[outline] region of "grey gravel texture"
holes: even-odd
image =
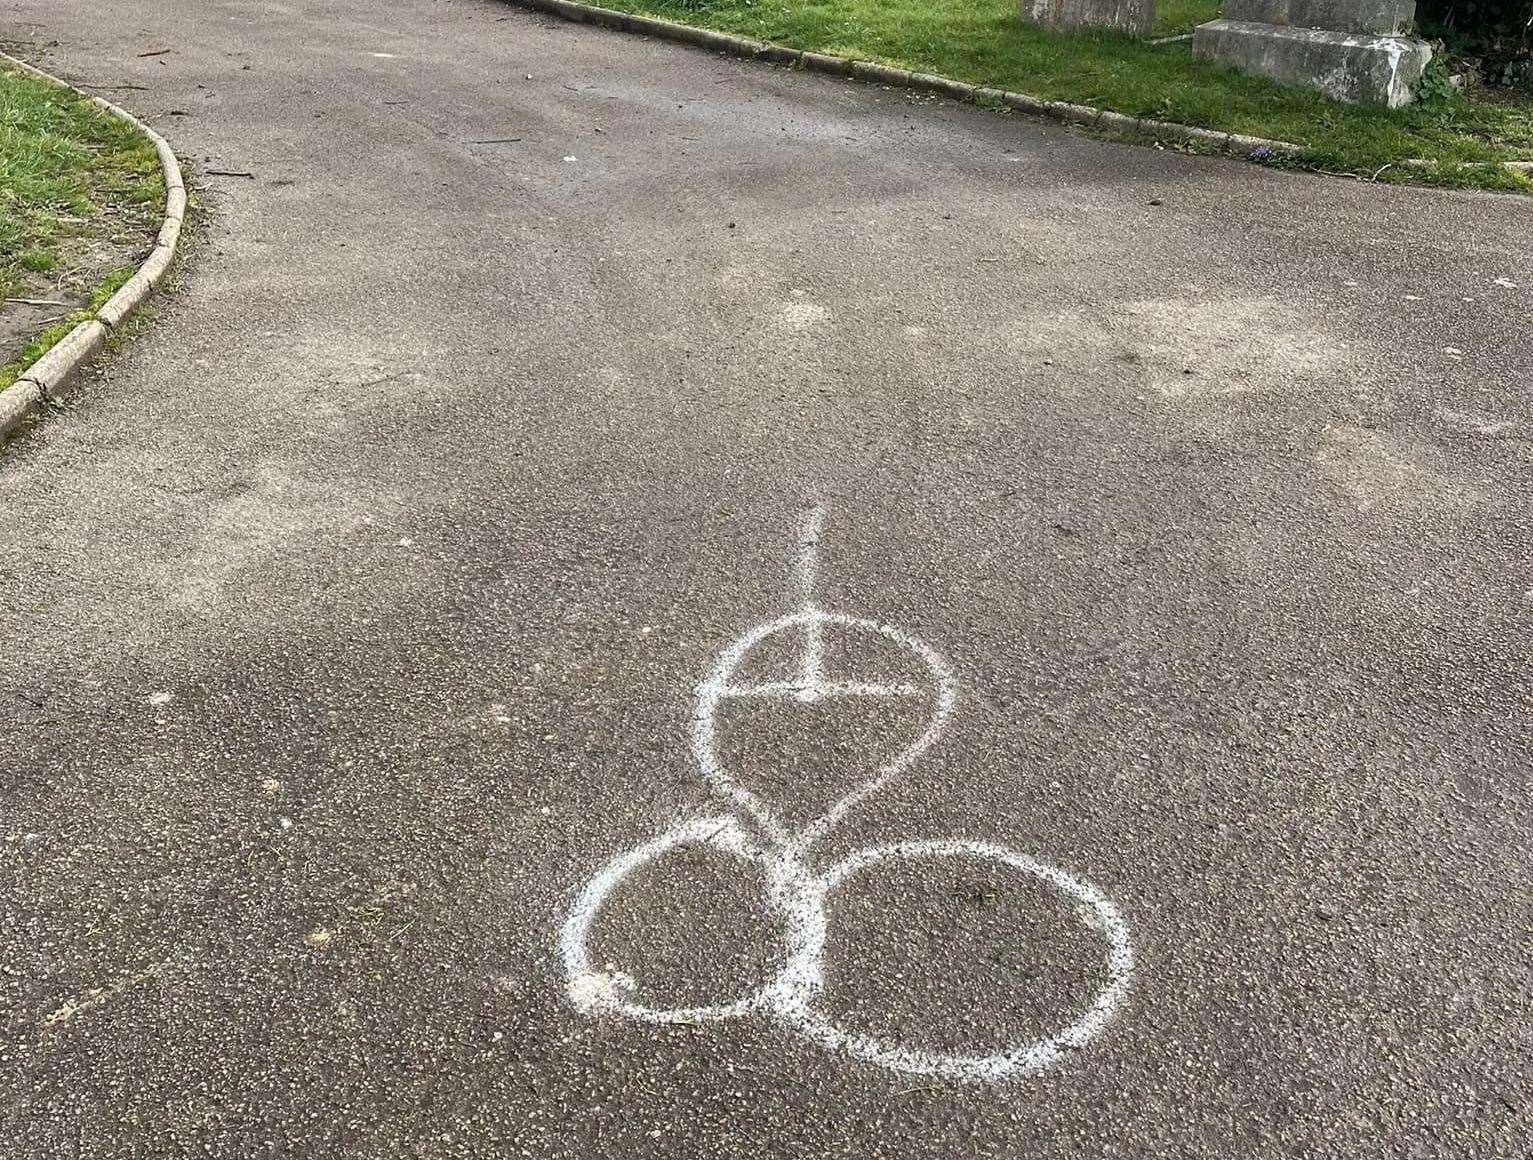
[[[1533,680],[1532,212],[1525,200],[1346,184],[1087,140],[1058,126],[578,27],[485,0],[116,0],[108,7],[0,0],[0,39],[70,79],[105,85],[197,163],[207,219],[182,281],[147,334],[104,357],[60,410],[0,454],[0,1130],[13,1157],[1519,1157],[1529,1135]],[[997,1087],[938,1083],[846,1060],[761,1019],[659,1028],[579,1015],[567,1000],[555,942],[563,909],[602,863],[683,818],[721,810],[699,781],[688,743],[694,685],[721,646],[785,606],[799,522],[812,502],[826,504],[818,598],[916,632],[949,658],[960,690],[952,724],[927,756],[826,840],[827,860],[866,844],[953,836],[1003,844],[1092,879],[1122,909],[1139,959],[1128,1004],[1102,1037],[1044,1076]],[[874,868],[837,891],[826,965],[838,1017],[911,1043],[986,1048],[1038,1033],[1095,987],[1090,933],[1056,895],[985,865],[906,863]],[[595,932],[600,952],[655,991],[712,1002],[754,985],[777,951],[750,866],[683,850],[636,876]],[[833,720],[785,705],[728,751],[796,815],[911,728],[879,711]]]

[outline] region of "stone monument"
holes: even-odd
[[[1194,32],[1193,54],[1284,83],[1314,87],[1333,99],[1353,103],[1370,103],[1396,107],[1408,104],[1433,52],[1427,42],[1406,35],[1414,22],[1415,0],[1223,0],[1221,18],[1199,26]]]
[[[1019,0],[1019,11],[1023,21],[1061,30],[1075,30],[1089,28],[1113,29],[1139,36],[1146,36],[1154,23],[1155,0]]]

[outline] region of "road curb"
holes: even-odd
[[[187,204],[187,196],[180,165],[166,140],[126,110],[101,97],[85,93],[57,77],[9,54],[0,53],[0,60],[36,78],[68,89],[144,134],[154,145],[165,181],[166,197],[163,219],[153,248],[137,270],[89,319],[82,320],[67,335],[27,368],[11,386],[0,392],[0,442],[44,402],[64,395],[75,371],[102,346],[113,328],[120,326],[144,300],[168,270],[181,236]]]
[[[1048,100],[1021,93],[977,86],[943,77],[864,61],[789,48],[733,35],[567,0],[508,0],[513,4],[578,23],[589,23],[624,32],[642,34],[743,58],[799,66],[811,71],[942,95],[969,103],[997,105],[1061,122],[1178,144],[1196,144],[1241,157],[1261,153],[1294,159],[1308,150],[1295,143],[1209,129],[1147,118],[1136,118],[1091,106]]]
[[[787,47],[569,0],[508,0],[514,4],[574,22],[592,24],[712,50],[747,59],[793,65],[821,73],[933,93],[969,103],[1004,106],[1025,113],[1062,122],[1160,142],[1201,145],[1222,153],[1254,161],[1271,157],[1297,159],[1309,151],[1306,147],[1295,143],[1236,133],[1229,133],[1150,118],[1137,118],[1095,107],[1043,99],[1022,93],[977,86],[943,77],[868,62]],[[1533,178],[1533,161],[1460,162],[1449,167],[1460,170],[1497,167]],[[1436,163],[1414,159],[1396,163],[1421,170]]]

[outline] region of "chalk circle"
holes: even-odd
[[[766,986],[732,1002],[677,1008],[654,1008],[636,1000],[637,982],[624,972],[599,968],[591,963],[588,946],[590,929],[611,894],[631,874],[679,846],[695,844],[710,845],[744,861],[760,864],[765,857],[732,816],[718,816],[682,823],[651,841],[615,857],[588,882],[569,913],[561,930],[560,947],[565,964],[570,997],[575,1006],[587,1014],[614,1014],[641,1021],[660,1024],[717,1021],[744,1015],[757,1007]]]
[[[1058,1062],[1066,1051],[1083,1047],[1104,1030],[1125,998],[1133,965],[1133,952],[1126,925],[1113,903],[1093,884],[1005,847],[967,840],[913,841],[858,850],[819,876],[809,871],[793,848],[763,851],[731,816],[719,816],[684,823],[609,862],[586,886],[563,924],[560,943],[571,1001],[586,1014],[611,1014],[651,1023],[688,1023],[726,1020],[761,1011],[824,1047],[895,1071],[951,1080],[991,1082],[1035,1074]],[[829,895],[847,880],[879,863],[935,858],[965,858],[988,860],[1038,878],[1082,906],[1106,946],[1106,981],[1086,1010],[1056,1033],[987,1054],[946,1053],[928,1050],[842,1028],[821,1009]],[[599,969],[591,963],[588,946],[590,929],[610,895],[632,872],[686,843],[709,845],[765,869],[768,902],[785,923],[787,949],[783,967],[773,979],[746,995],[721,1004],[671,1008],[652,1007],[637,1000],[637,982],[620,971]]]
[[[789,962],[778,982],[790,981],[769,996],[779,1015],[822,1046],[897,1071],[950,1080],[991,1082],[1037,1074],[1059,1061],[1066,1051],[1083,1047],[1103,1031],[1125,998],[1135,961],[1127,926],[1114,904],[1094,884],[1008,848],[975,841],[957,839],[912,841],[858,850],[816,879],[816,921],[791,928],[799,937],[791,948]],[[1091,926],[1104,940],[1106,980],[1090,1005],[1068,1025],[1051,1035],[987,1054],[948,1053],[923,1049],[841,1028],[822,1011],[817,1001],[824,987],[823,970],[827,902],[831,893],[850,878],[879,863],[936,858],[966,858],[991,861],[1042,880],[1085,909]]]

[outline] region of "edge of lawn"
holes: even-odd
[[[1325,147],[1146,117],[1128,115],[1096,106],[1042,98],[886,64],[868,54],[833,55],[636,12],[631,6],[611,7],[574,0],[509,0],[513,4],[577,23],[588,23],[623,32],[645,35],[750,59],[793,66],[844,77],[933,92],[984,107],[1005,108],[1081,126],[1119,139],[1158,144],[1170,143],[1194,152],[1224,153],[1269,166],[1296,169],[1369,182],[1384,181],[1508,192],[1533,192],[1533,175],[1529,162],[1494,159],[1459,161],[1397,157],[1373,170],[1351,171]],[[1489,149],[1475,148],[1470,155],[1492,153]]]
[[[102,97],[91,95],[19,58],[0,51],[0,62],[73,94],[133,127],[153,144],[164,177],[165,203],[158,235],[149,255],[136,267],[125,267],[111,273],[95,291],[87,307],[38,334],[13,362],[0,366],[0,442],[43,403],[63,396],[75,372],[143,302],[169,269],[179,243],[187,208],[187,194],[179,162],[166,140],[130,113]]]

